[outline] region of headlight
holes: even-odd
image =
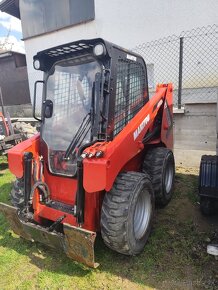
[[[105,55],[106,53],[106,49],[104,45],[105,44],[100,43],[96,45],[95,45],[93,49],[93,51],[94,55],[98,57],[101,56]]]
[[[37,58],[35,61],[34,59],[33,65],[36,70],[39,70],[40,68],[40,62]]]

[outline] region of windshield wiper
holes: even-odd
[[[91,140],[96,139],[97,139],[99,127],[100,117],[100,105],[101,83],[101,75],[100,73],[96,73],[95,80],[93,83],[92,91],[91,106],[90,111],[84,118],[76,134],[72,140],[66,151],[64,158],[65,159],[69,159],[70,154],[74,154],[77,147],[80,147],[83,141],[87,135],[91,128],[92,128],[91,136]]]
[[[84,118],[77,132],[71,142],[67,149],[65,154],[64,159],[69,159],[70,154],[73,154],[75,151],[76,147],[80,146],[91,128],[91,113],[89,112]]]

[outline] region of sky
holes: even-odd
[[[14,51],[25,53],[24,44],[25,43],[21,40],[22,38],[22,34],[21,21],[18,19],[7,14],[3,12],[0,12],[0,49],[3,43],[4,43],[9,31],[10,31],[10,33],[8,39],[8,43],[6,46],[7,49]]]

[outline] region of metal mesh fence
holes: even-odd
[[[218,26],[216,25],[194,29],[190,31],[183,32],[178,36],[173,35],[169,37],[146,43],[137,46],[132,50],[143,56],[147,64],[150,96],[153,92],[157,83],[167,83],[172,82],[174,86],[174,107],[180,107],[187,103],[199,103],[217,102],[218,86]]]

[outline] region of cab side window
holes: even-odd
[[[145,73],[142,65],[139,63],[126,60],[119,60],[117,68],[116,96],[115,105],[114,130],[114,137],[118,134],[139,111],[144,105],[146,100],[144,95],[145,89]]]

